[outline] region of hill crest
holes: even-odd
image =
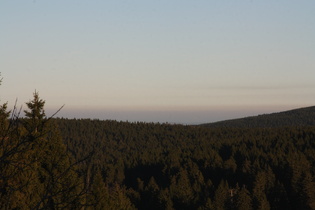
[[[310,106],[312,107],[307,107],[301,108],[280,112],[268,114],[264,114],[260,115],[228,120],[221,121],[212,123],[201,124],[201,126],[209,127],[236,128],[254,128],[261,127],[265,128],[276,127],[299,126],[315,126],[315,106]]]

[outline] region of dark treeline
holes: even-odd
[[[125,196],[124,199],[129,200],[132,206],[139,209],[315,209],[315,185],[314,180],[315,166],[315,127],[251,128],[208,128],[197,126],[189,126],[146,123],[135,123],[81,119],[55,119],[65,143],[76,159],[84,157],[92,150],[94,155],[90,160],[80,165],[80,174],[85,177],[90,187],[97,182],[106,187],[106,193],[110,192],[113,187]],[[107,195],[98,195],[103,198]],[[98,179],[97,174],[101,175]]]
[[[202,126],[208,127],[231,128],[253,128],[262,127],[277,128],[287,126],[285,127],[298,126],[315,126],[315,106],[311,106],[313,107],[308,107],[291,110],[277,113],[260,115],[259,116],[247,117],[238,119],[228,120],[212,123],[203,124]]]
[[[191,126],[145,123],[135,123],[81,119],[56,119],[45,116],[44,102],[35,91],[33,99],[26,103],[25,118],[21,118],[18,110],[7,111],[7,103],[0,106],[0,209],[168,209],[311,209],[315,209],[315,126],[294,126],[267,128],[273,126],[250,128],[239,128]],[[314,115],[308,115],[308,118],[314,119]]]

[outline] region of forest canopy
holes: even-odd
[[[88,151],[95,151],[92,159],[81,166],[82,173],[89,168],[90,174],[101,173],[104,181],[108,186],[118,185],[125,189],[125,193],[135,207],[139,209],[315,209],[315,199],[314,183],[315,143],[315,131],[314,126],[271,128],[210,128],[198,126],[191,126],[145,123],[135,123],[81,119],[55,119],[60,129],[65,142],[76,159],[86,155]]]
[[[45,113],[45,101],[39,97],[39,93],[35,92],[32,99],[26,103],[25,117],[21,118],[18,109],[8,110],[7,103],[1,104],[0,110],[0,209],[7,209],[315,209],[315,125],[299,124],[280,126],[279,122],[286,117],[274,118],[278,126],[235,126],[191,126],[136,122],[136,123],[82,119],[68,119],[47,117]],[[315,112],[308,113],[305,119],[314,120]],[[252,118],[250,122],[259,125],[261,118]],[[295,115],[301,120],[300,112],[291,113],[287,115]]]

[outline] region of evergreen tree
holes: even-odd
[[[6,138],[7,133],[9,124],[9,120],[8,119],[10,115],[10,111],[7,111],[7,103],[3,103],[5,104],[0,105],[0,136],[1,134],[0,138],[3,139],[1,138]]]
[[[214,201],[214,206],[216,210],[222,210],[227,208],[227,204],[228,204],[230,199],[229,194],[229,189],[227,181],[222,180],[219,185],[215,192]]]
[[[302,197],[304,205],[305,205],[304,208],[307,209],[315,209],[315,182],[312,180],[314,180],[311,174],[310,173],[306,173],[304,176],[302,183],[302,193],[301,193],[303,197]]]
[[[84,192],[83,189],[83,182],[79,179],[74,166],[71,162],[71,158],[68,153],[56,126],[50,123],[49,118],[47,119],[45,114],[44,107],[45,101],[39,98],[38,92],[35,91],[33,100],[27,103],[26,103],[29,110],[25,110],[25,117],[23,124],[26,130],[26,137],[35,142],[34,143],[32,151],[32,158],[36,164],[37,168],[38,178],[42,189],[38,189],[36,192],[40,199],[35,206],[35,208],[41,208],[50,209],[76,207],[80,206],[81,204]]]
[[[93,182],[91,186],[91,192],[90,194],[87,203],[92,206],[89,209],[101,210],[110,208],[109,207],[110,201],[109,191],[108,193],[108,188],[104,182],[100,171],[98,169],[95,174],[95,176]]]
[[[160,191],[159,187],[156,182],[153,176],[149,179],[148,185],[146,187],[142,197],[143,197],[144,201],[145,199],[144,206],[141,208],[146,209],[162,209],[160,204],[159,195],[159,191]]]
[[[210,208],[210,210],[213,209],[214,209],[213,204],[213,203],[210,198],[207,198],[205,206],[204,210],[205,209],[209,210]]]
[[[170,210],[174,209],[173,206],[173,202],[170,195],[168,188],[165,189],[160,191],[159,197],[159,201],[160,209]]]
[[[189,209],[192,201],[194,197],[193,191],[191,185],[188,174],[187,170],[181,168],[177,175],[177,176],[172,178],[171,183],[170,189],[172,194],[172,196],[174,199],[174,207],[182,209]]]
[[[123,210],[134,210],[135,208],[126,195],[126,190],[123,188],[119,187],[118,183],[117,185],[116,183],[115,185],[110,188],[109,187],[110,197],[110,203],[108,208],[105,209],[114,210],[118,210],[116,209]]]
[[[44,108],[45,102],[45,101],[39,98],[39,94],[35,91],[33,100],[30,101],[26,103],[27,106],[29,110],[25,110],[25,115],[24,126],[26,129],[29,135],[44,134],[43,132],[45,127],[45,124],[47,121]]]
[[[243,210],[248,210],[252,209],[252,203],[249,191],[245,188],[245,186],[244,185],[238,193],[237,192],[236,199],[236,209]]]
[[[10,112],[7,111],[7,105],[6,103],[0,107],[0,180],[0,209],[22,208],[21,207],[27,208],[35,203],[39,199],[35,194],[38,181],[36,170],[37,164],[33,157],[34,151],[34,143],[21,134],[18,115],[16,108],[15,107],[12,113],[12,118],[8,119]]]
[[[21,120],[18,113],[16,115],[16,109],[13,110],[12,118],[8,121],[9,112],[6,111],[7,105],[0,106],[0,141],[1,145],[0,150],[0,205],[1,209],[50,209],[73,208],[79,208],[85,202],[83,198],[85,192],[83,188],[82,181],[78,176],[75,170],[75,166],[72,162],[56,126],[50,123],[50,118],[46,119],[44,108],[45,101],[39,98],[39,94],[35,91],[33,100],[27,103],[28,110],[25,111],[25,118]]]
[[[260,172],[256,177],[256,179],[254,185],[253,193],[254,199],[254,208],[257,209],[265,210],[270,209],[270,205],[266,195],[266,190],[267,180],[266,173],[262,172]]]

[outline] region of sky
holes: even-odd
[[[77,118],[107,119],[129,121],[161,122],[195,124],[281,111],[315,105],[315,1],[311,0],[241,0],[200,0],[196,1],[178,0],[161,0],[157,1],[145,0],[66,0],[0,0],[0,70],[3,81],[0,87],[0,99],[2,103],[7,102],[11,108],[17,99],[18,106],[26,107],[24,103],[30,101],[35,89],[46,102],[46,114],[51,114],[61,106],[66,105],[57,115],[58,117]]]

